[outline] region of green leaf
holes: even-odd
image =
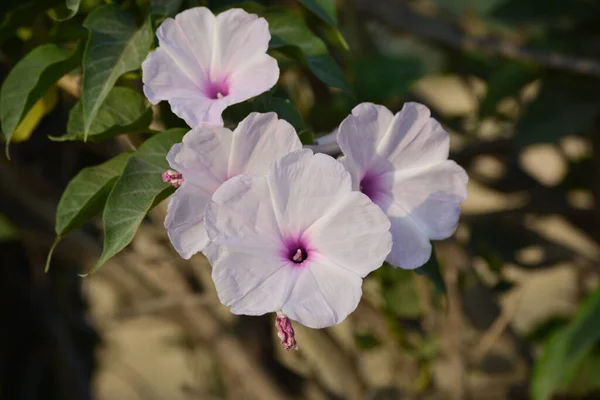
[[[397,96],[402,95],[407,92],[411,85],[425,74],[425,68],[422,62],[415,58],[405,58],[380,56],[358,59],[354,64],[355,84],[355,88],[359,101],[364,101],[381,102],[393,96]]]
[[[46,8],[42,2],[24,1],[21,4],[15,5],[15,8],[7,7],[6,6],[0,9],[0,45],[4,44],[7,39],[14,35],[17,29],[22,26],[30,25],[33,19],[33,17]],[[1,5],[4,2],[0,2]]]
[[[418,274],[425,276],[432,282],[437,290],[443,293],[446,293],[446,286],[440,271],[440,266],[436,256],[434,244],[432,242],[432,253],[430,259],[421,267],[414,270]]]
[[[103,252],[97,263],[89,273],[95,272],[108,260],[129,244],[134,237],[143,219],[152,207],[172,193],[173,189],[169,184],[162,181],[162,174],[168,167],[166,154],[174,144],[180,142],[187,131],[183,129],[173,129],[155,135],[146,141],[130,158],[121,176],[115,184],[108,198],[103,215],[104,227],[105,231]]]
[[[539,143],[552,143],[564,136],[575,133],[584,133],[591,129],[600,108],[600,102],[592,98],[580,95],[572,88],[552,83],[548,83],[543,85],[536,99],[528,106],[517,126],[517,142],[523,146]]]
[[[300,0],[301,3],[307,8],[328,24],[337,27],[337,18],[335,5],[333,0]]]
[[[566,327],[558,332],[548,341],[543,353],[534,365],[531,389],[532,400],[549,400],[556,389],[565,383],[565,379],[569,374],[571,379],[575,375],[570,373],[574,367],[578,365],[596,342],[600,339],[599,323],[600,319],[600,288],[599,286],[579,309],[572,322]]]
[[[88,140],[97,141],[104,140],[121,134],[139,132],[144,131],[152,121],[152,109],[147,106],[143,97],[136,91],[128,88],[120,87],[114,87],[106,98],[99,109],[88,136]],[[84,140],[83,112],[82,103],[78,102],[70,111],[66,134],[59,137],[49,137],[55,141],[61,141]]]
[[[496,19],[504,21],[513,24],[524,23],[534,25],[546,24],[550,26],[555,26],[566,20],[575,20],[582,24],[587,19],[593,20],[597,15],[598,7],[596,2],[585,0],[571,0],[567,2],[560,0],[504,0],[494,9],[490,16]]]
[[[27,113],[33,106],[48,90],[59,79],[78,65],[81,56],[80,45],[72,53],[53,44],[46,44],[36,48],[29,53],[15,65],[6,78],[0,90],[0,118],[2,122],[2,130],[6,138],[6,152],[8,157],[8,147],[15,130]]]
[[[253,110],[254,111],[262,113],[271,112],[275,112],[280,119],[284,119],[294,127],[297,132],[300,132],[304,127],[304,122],[302,116],[298,110],[291,104],[289,100],[268,95],[258,97],[252,102]]]
[[[58,15],[56,19],[59,21],[65,21],[70,19],[76,15],[79,10],[81,0],[65,0],[65,4],[61,6],[57,12]]]
[[[167,17],[175,15],[181,8],[182,0],[151,0],[150,5],[150,13],[156,15],[165,16]]]
[[[80,227],[101,212],[104,207],[109,194],[115,182],[121,174],[130,155],[129,153],[123,153],[101,164],[82,169],[69,183],[62,195],[57,208],[55,230],[57,237],[48,255],[46,263],[46,271],[48,271],[53,251],[62,238],[70,232]]]
[[[385,262],[383,267],[378,269],[376,274],[381,286],[381,292],[384,302],[386,312],[402,318],[414,318],[419,317],[422,313],[420,301],[414,282],[414,275],[411,271],[393,267]]]
[[[341,89],[348,93],[352,93],[350,87],[342,71],[335,61],[329,54],[326,45],[322,40],[312,33],[303,20],[298,16],[292,12],[285,10],[275,9],[265,11],[262,16],[268,21],[271,35],[270,47],[278,49],[301,62],[306,66],[314,73],[316,77],[329,86]]]
[[[315,139],[314,132],[313,132],[309,130],[301,130],[303,131],[298,131],[298,136],[300,140],[303,145],[314,145],[316,144]]]
[[[84,20],[84,26],[89,30],[90,34],[83,58],[82,94],[84,139],[90,134],[92,125],[103,102],[120,76],[125,73],[139,68],[142,62],[147,55],[153,40],[151,25],[149,20],[139,29],[137,29],[130,15],[123,12],[115,5],[106,5],[95,10]]]
[[[463,0],[459,1],[453,0],[434,0],[442,8],[456,16],[463,16],[466,14],[475,12],[480,15],[485,15],[491,12],[500,4],[504,3],[507,0]]]
[[[527,84],[535,80],[538,75],[538,69],[531,65],[515,61],[507,61],[494,71],[492,73],[488,80],[488,84],[486,96],[481,102],[479,110],[480,117],[490,116],[494,113],[499,102],[505,98],[511,96],[516,96],[521,89]]]
[[[299,132],[304,129],[304,121],[302,116],[298,110],[291,104],[289,100],[273,96],[271,93],[267,92],[245,102],[240,103],[227,107],[223,115],[226,121],[236,125],[252,112],[258,112],[262,113],[271,112],[275,112],[279,118],[287,121]]]
[[[0,213],[0,242],[10,241],[18,239],[18,232],[9,219],[4,215]]]

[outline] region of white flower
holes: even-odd
[[[170,166],[181,174],[177,180],[180,186],[170,199],[165,224],[172,244],[183,258],[188,259],[194,254],[205,249],[209,242],[204,223],[204,212],[213,194],[223,182],[234,176],[244,173],[264,174],[272,162],[290,152],[301,148],[301,144],[293,127],[284,120],[278,120],[276,113],[250,113],[237,127],[232,133],[229,129],[208,124],[202,124],[186,134],[182,142],[173,146],[167,156]]]
[[[345,156],[340,160],[351,174],[354,189],[362,191],[384,210],[390,219],[393,238],[393,247],[387,259],[390,264],[406,269],[418,268],[428,261],[431,254],[430,239],[437,240],[448,238],[456,229],[460,213],[459,204],[466,199],[468,177],[463,168],[448,159],[449,151],[449,135],[434,118],[430,118],[429,108],[416,103],[407,103],[398,114],[393,115],[387,108],[369,103],[362,103],[353,109],[352,114],[345,119],[340,126],[338,137],[339,145]]]
[[[272,164],[266,176],[241,175],[226,182],[213,196],[213,202],[206,211],[206,226],[216,251],[206,252],[213,267],[212,274],[219,298],[234,314],[257,315],[281,311],[290,318],[312,328],[322,328],[342,322],[356,307],[362,294],[361,285],[364,276],[381,266],[391,248],[390,223],[386,216],[367,196],[352,190],[350,176],[341,164],[331,157],[304,149],[289,154]]]
[[[193,128],[202,122],[223,125],[222,112],[229,105],[241,102],[265,92],[275,85],[279,76],[279,69],[275,59],[266,54],[270,37],[267,21],[241,9],[231,9],[216,16],[206,7],[197,7],[185,11],[177,15],[175,19],[167,18],[156,31],[160,46],[148,56],[142,65],[143,73],[144,93],[151,103],[156,104],[162,100],[168,101],[174,113],[186,121]]]

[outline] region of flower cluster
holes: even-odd
[[[303,148],[293,127],[273,113],[251,113],[232,131],[224,127],[221,113],[229,105],[246,100],[270,89],[278,81],[279,70],[274,59],[266,54],[270,37],[266,20],[238,9],[229,10],[215,17],[207,8],[193,8],[165,21],[158,30],[159,46],[143,64],[145,95],[154,103],[167,99],[173,111],[194,128],[166,156],[172,169],[163,173],[163,179],[178,188],[170,200],[165,224],[172,244],[184,259],[203,251],[212,266],[212,275],[220,300],[236,314],[257,315],[275,312],[279,335],[286,349],[297,348],[290,319],[312,328],[328,327],[344,320],[357,306],[362,294],[362,279],[387,261],[395,267],[410,269],[421,267],[431,256],[431,240],[445,239],[455,232],[460,212],[459,204],[466,199],[467,175],[461,167],[448,159],[449,135],[421,104],[408,103],[395,115],[385,107],[367,103],[359,104],[336,130],[337,142],[344,156],[338,159]]]

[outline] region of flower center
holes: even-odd
[[[303,248],[297,248],[294,253],[293,249],[292,251],[289,255],[289,259],[293,262],[297,264],[300,264],[307,259],[308,256],[306,250]]]
[[[377,175],[370,174],[366,174],[361,180],[359,186],[360,191],[374,201],[377,193],[380,189],[379,179],[378,179]]]
[[[205,95],[209,98],[214,100],[219,99],[226,97],[229,93],[229,86],[226,80],[222,80],[218,81],[210,81],[206,83],[203,90]]]

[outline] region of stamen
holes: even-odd
[[[178,188],[179,188],[184,181],[182,174],[178,172],[172,170],[168,170],[164,172],[163,171],[162,178],[163,182],[168,183],[170,183],[173,187]]]
[[[295,254],[293,255],[292,260],[297,263],[301,263],[303,260],[303,254],[301,249],[297,249]]]
[[[292,348],[295,350],[299,350],[295,338],[295,333],[290,320],[286,315],[281,312],[277,312],[276,320],[275,325],[277,329],[277,334],[281,341],[281,343],[288,351]]]
[[[217,92],[216,96],[218,100],[219,99],[222,99],[224,97],[222,93],[221,92]]]

